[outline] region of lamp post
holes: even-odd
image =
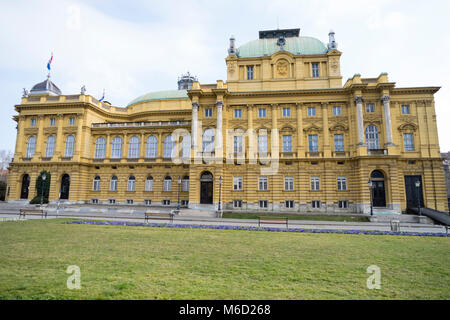
[[[418,206],[418,213],[420,217],[421,215],[421,206],[419,190],[421,184],[419,180],[418,179],[415,183],[417,196]]]
[[[44,172],[41,177],[41,199],[40,203],[41,207],[43,205],[43,201],[44,187],[44,183],[46,179],[46,175]]]
[[[220,215],[221,209],[221,188],[222,182],[223,180],[221,176],[220,175],[218,182],[219,180],[219,198],[218,209]]]
[[[368,182],[369,189],[370,191],[370,213],[372,217],[373,215],[373,199],[372,201],[373,195],[373,183],[370,179]]]
[[[180,176],[178,176],[178,197],[177,210],[180,210],[180,191],[181,183],[182,181]]]

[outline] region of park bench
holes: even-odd
[[[261,224],[286,224],[286,228],[288,228],[288,218],[286,217],[275,217],[261,216],[259,217],[258,218],[258,226],[261,226]]]
[[[41,215],[42,218],[47,218],[47,211],[45,211],[42,209],[27,209],[21,208],[19,212],[19,220],[21,217],[25,218],[27,214],[28,215]]]
[[[161,213],[148,211],[146,212],[145,213],[145,222],[148,222],[149,219],[155,219],[166,220],[170,220],[171,223],[173,223],[173,218],[174,214],[172,213]]]

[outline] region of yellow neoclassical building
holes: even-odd
[[[42,169],[51,172],[50,202],[60,200],[79,203],[118,204],[199,208],[244,211],[268,211],[346,213],[351,212],[368,213],[372,202],[376,213],[400,213],[418,204],[439,210],[447,210],[445,180],[438,140],[434,96],[440,87],[397,88],[385,72],[374,78],[363,78],[357,73],[343,84],[340,67],[341,52],[337,48],[334,32],[330,32],[328,45],[315,38],[300,35],[300,29],[260,31],[257,39],[236,47],[235,38],[231,37],[226,60],[227,80],[205,85],[189,74],[178,79],[178,90],[151,92],[134,99],[125,107],[115,106],[86,94],[83,87],[80,94],[63,95],[50,78],[24,93],[21,103],[16,106],[17,138],[14,159],[10,166],[7,196],[8,201],[23,201],[36,195],[36,180]]]

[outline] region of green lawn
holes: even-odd
[[[249,219],[257,219],[261,216],[282,217],[287,217],[291,220],[304,220],[327,221],[336,221],[359,222],[370,222],[370,218],[362,216],[358,217],[352,216],[327,215],[299,214],[292,214],[264,213],[250,213],[228,212],[224,212],[222,216],[224,218]]]
[[[450,238],[433,237],[326,234],[289,233],[278,232],[159,228],[145,227],[80,225],[66,224],[64,219],[0,223],[0,299],[363,299],[450,299]],[[69,290],[66,286],[67,277],[66,270],[69,265],[78,265],[81,270],[81,290]],[[381,290],[370,290],[366,287],[367,269],[371,264],[381,267]]]

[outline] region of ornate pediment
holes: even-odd
[[[382,123],[382,119],[381,115],[371,114],[365,114],[364,117],[364,122],[370,124],[378,124]]]
[[[329,128],[329,131],[335,132],[344,131],[348,131],[348,126],[344,123],[337,123],[333,125]]]
[[[404,132],[413,132],[417,130],[417,125],[411,122],[407,123],[405,123],[401,124],[398,128],[399,131]]]
[[[304,130],[304,132],[308,133],[321,132],[322,130],[323,129],[313,124],[312,124],[302,130]]]

